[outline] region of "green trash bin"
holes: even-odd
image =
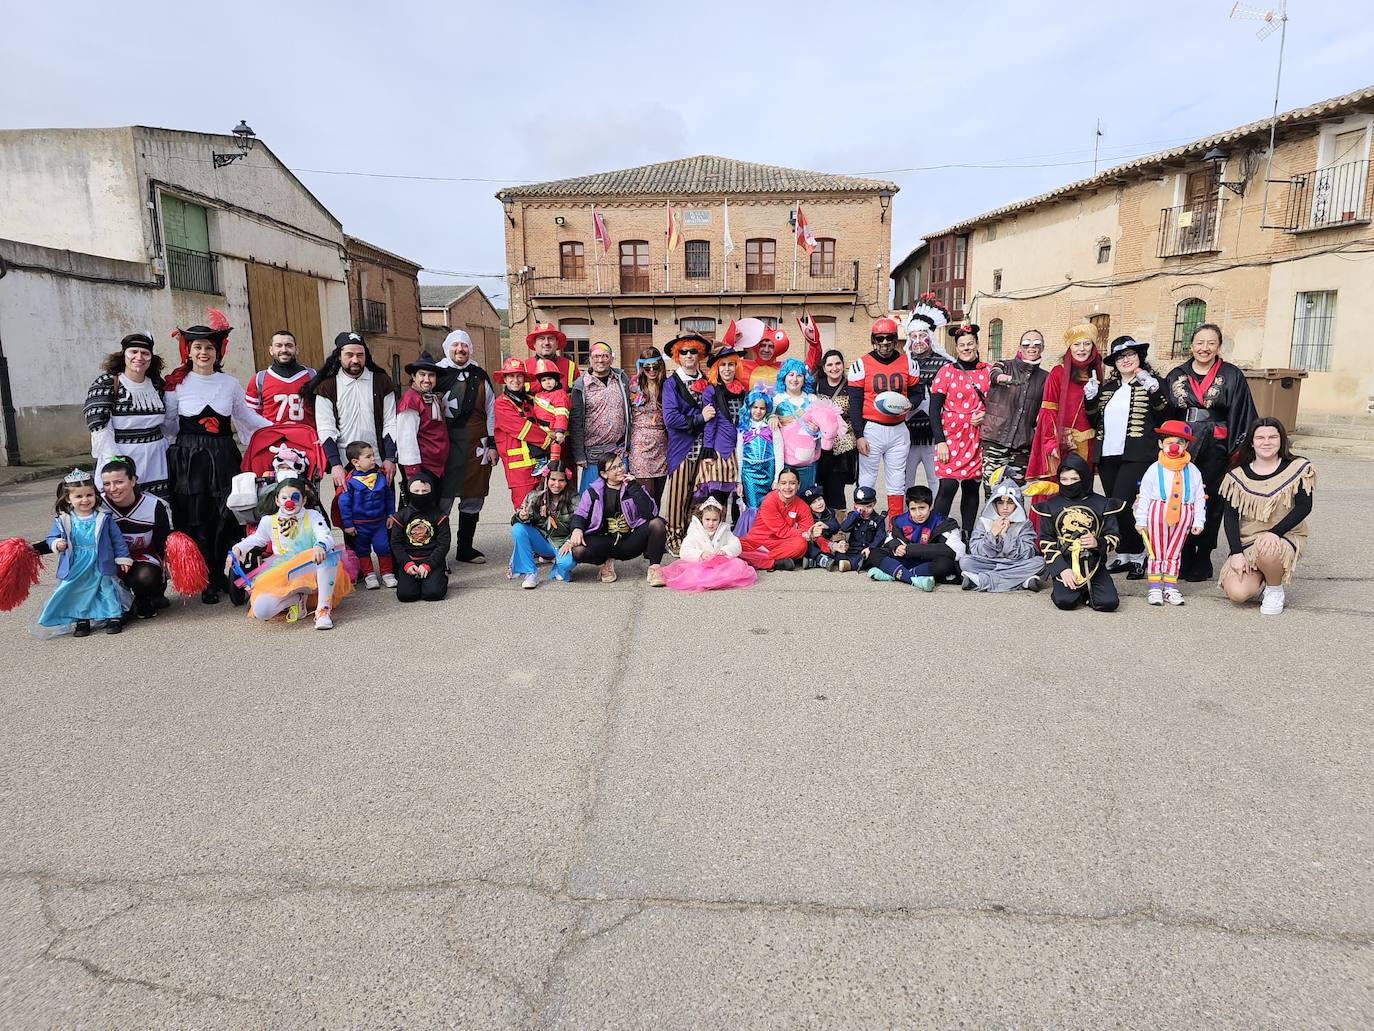
[[[1289,433],[1293,433],[1297,423],[1301,383],[1309,374],[1307,370],[1281,368],[1245,369],[1245,374],[1259,417],[1276,417]]]

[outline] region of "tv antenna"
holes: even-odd
[[[1276,130],[1287,23],[1286,0],[1278,0],[1277,9],[1264,9],[1251,6],[1236,0],[1228,16],[1234,20],[1256,20],[1264,22],[1256,32],[1256,38],[1263,42],[1277,30],[1280,36],[1279,51],[1265,180],[1265,185],[1261,213],[1261,223],[1267,222],[1267,210],[1268,190],[1274,156]]]

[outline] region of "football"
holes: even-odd
[[[898,416],[905,415],[911,408],[910,399],[903,393],[892,391],[885,391],[877,395],[874,399],[874,407],[883,414],[891,416]]]

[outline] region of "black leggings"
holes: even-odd
[[[120,574],[123,583],[133,594],[136,610],[146,615],[156,608],[156,603],[165,593],[165,582],[163,570],[160,566],[149,562],[135,561],[131,567]]]
[[[1121,554],[1137,554],[1145,551],[1145,544],[1136,530],[1133,508],[1138,495],[1140,480],[1152,462],[1127,461],[1121,456],[1103,456],[1100,461],[1099,472],[1105,496],[1124,502],[1125,507],[1117,518],[1120,541],[1117,552]]]
[[[844,511],[849,507],[845,491],[849,485],[855,482],[857,471],[855,460],[858,453],[854,450],[838,456],[829,451],[822,451],[818,460],[816,473],[817,483],[823,491],[827,507],[836,511]]]
[[[933,508],[940,516],[948,516],[952,507],[956,492],[960,492],[960,527],[966,539],[970,536],[979,511],[981,479],[973,478],[968,480],[940,479],[938,491]]]
[[[572,554],[576,562],[599,565],[611,559],[629,559],[644,556],[652,566],[659,564],[663,557],[666,545],[667,523],[662,517],[656,517],[635,528],[628,534],[618,536],[606,533],[584,534],[584,545],[572,548]]]
[[[658,476],[660,477],[643,478],[638,481],[642,484],[647,492],[654,501],[656,506],[661,506],[662,496],[666,482],[666,476]]]
[[[449,584],[449,578],[442,568],[433,570],[424,578],[416,577],[406,571],[398,565],[394,572],[397,578],[396,597],[399,602],[406,603],[422,600],[429,602],[442,600],[446,595]]]

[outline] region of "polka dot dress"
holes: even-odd
[[[949,462],[935,462],[936,476],[941,479],[967,480],[980,478],[982,474],[981,429],[972,424],[972,418],[985,410],[984,399],[990,387],[991,366],[980,362],[975,370],[964,370],[953,364],[946,365],[938,372],[930,388],[931,393],[944,395],[941,420],[949,450]]]

